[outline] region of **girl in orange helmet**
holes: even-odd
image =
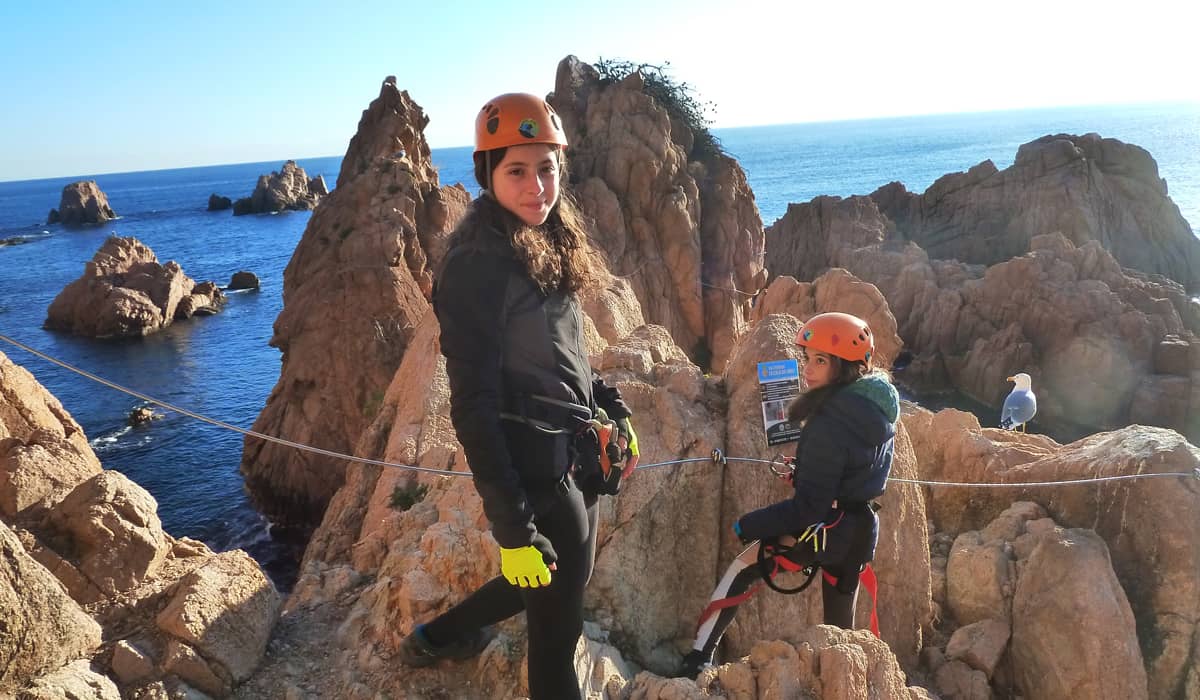
[[[445,658],[464,659],[480,653],[490,639],[485,629],[524,610],[528,618],[528,681],[533,700],[580,698],[573,656],[582,630],[583,591],[593,567],[596,544],[596,482],[580,472],[580,465],[593,463],[577,437],[601,409],[616,423],[620,449],[636,455],[636,437],[629,422],[630,411],[615,388],[606,386],[589,367],[577,294],[595,281],[591,250],[574,201],[562,190],[567,140],[559,117],[546,101],[533,95],[511,93],[492,98],[476,116],[474,174],[483,190],[452,235],[438,273],[433,299],[451,391],[451,417],[499,548],[502,574],[435,619],[417,627],[402,643],[399,656],[409,666],[426,666]]]
[[[883,493],[892,463],[895,425],[899,415],[899,396],[885,371],[873,370],[874,336],[864,320],[845,313],[822,313],[806,321],[797,336],[807,391],[789,406],[789,421],[804,425],[797,442],[792,480],[794,497],[741,516],[732,526],[736,535],[749,546],[731,564],[702,615],[692,651],[684,657],[680,676],[695,678],[703,667],[711,664],[718,643],[734,617],[738,605],[765,583],[780,569],[793,571],[815,564],[822,570],[824,623],[849,629],[854,627],[854,609],[860,574],[873,557],[878,537],[878,521],[872,501]]]

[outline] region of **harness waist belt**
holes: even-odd
[[[518,393],[507,396],[505,410],[499,415],[502,419],[523,423],[539,431],[554,434],[574,434],[594,416],[592,410],[586,406],[550,397],[533,394]]]

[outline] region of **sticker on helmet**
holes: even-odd
[[[830,341],[832,346],[837,346],[840,341],[839,335],[835,333],[831,337]]]
[[[538,126],[535,120],[528,118],[521,121],[518,127],[518,130],[521,135],[526,138],[535,138],[538,133]]]
[[[811,340],[814,332],[810,329],[805,329],[802,334],[803,338],[806,342]]]

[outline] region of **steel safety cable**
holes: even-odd
[[[358,463],[397,468],[443,476],[472,476],[471,472],[457,472],[359,457],[296,442],[246,429],[161,400],[111,381],[46,354],[0,333],[0,339],[46,361],[103,385],[160,407],[236,433],[307,452]],[[1153,473],[1086,478],[1070,480],[1002,483],[982,482],[955,482],[889,477],[888,482],[943,487],[1006,488],[1063,486],[1158,477],[1192,477],[1200,479],[1200,467],[1191,473],[1183,472]],[[756,458],[727,456],[719,449],[714,449],[708,457],[685,458],[638,465],[635,471],[683,464],[705,462],[724,464],[733,462],[775,465],[781,463],[779,458],[771,460]]]

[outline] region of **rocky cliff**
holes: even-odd
[[[164,533],[152,495],[116,471],[103,469],[81,429],[66,410],[29,373],[0,353],[0,563],[0,696],[30,698],[197,697],[198,690],[211,697],[228,697],[235,685],[249,678],[264,653],[281,602],[272,584],[250,557],[240,550],[216,554],[201,542]]]
[[[310,179],[304,170],[293,161],[289,160],[285,162],[280,171],[259,177],[254,191],[249,197],[241,198],[232,203],[232,207],[234,216],[294,210],[310,210],[316,207],[322,197],[329,194],[322,176]],[[209,210],[213,210],[213,198],[210,197]]]
[[[595,68],[571,56],[559,63],[554,92],[549,99],[562,116],[571,147],[568,152],[572,186],[585,210],[595,222],[594,242],[607,258],[609,270],[629,285],[640,304],[645,321],[666,327],[676,342],[695,361],[718,372],[724,368],[737,337],[743,332],[753,296],[765,285],[766,271],[763,266],[763,226],[743,171],[735,160],[719,152],[702,152],[694,147],[698,137],[670,107],[647,92],[646,78],[638,71],[618,82],[602,80]]]
[[[225,302],[225,296],[213,281],[198,283],[185,275],[180,265],[173,260],[161,265],[152,250],[136,239],[110,236],[85,267],[83,275],[66,286],[50,304],[44,327],[97,338],[141,336],[162,330],[175,321],[188,319],[194,315],[210,315],[219,311]]]
[[[318,207],[285,273],[284,309],[276,323],[272,344],[284,352],[280,380],[254,430],[336,451],[348,452],[379,409],[383,393],[409,343],[414,326],[428,307],[433,268],[446,237],[470,199],[463,186],[440,187],[423,131],[428,120],[421,108],[389,78],[362,117],[346,154],[336,190]],[[611,344],[645,321],[664,325],[690,356],[713,368],[723,367],[749,315],[750,297],[763,283],[761,222],[741,168],[728,156],[689,159],[693,135],[642,89],[637,73],[618,84],[602,84],[593,68],[568,56],[560,65],[554,103],[560,108],[572,147],[569,153],[572,189],[594,221],[595,243],[608,257],[607,286],[585,301],[597,335]],[[333,459],[299,454],[249,439],[241,467],[255,501],[277,521],[314,526],[333,492],[341,485],[344,465]]]
[[[253,430],[347,454],[379,410],[383,396],[411,340],[414,328],[429,306],[433,266],[445,237],[465,210],[469,198],[462,186],[440,187],[420,128],[427,121],[421,108],[389,78],[360,121],[359,135],[350,143],[338,185],[315,211],[284,273],[284,308],[275,323],[271,344],[282,352],[281,374]],[[311,529],[343,481],[345,462],[246,438],[241,468],[253,501],[277,522]]]
[[[884,215],[895,223],[898,233],[921,246],[932,258],[957,260],[971,264],[992,265],[1029,252],[1034,236],[1058,231],[1079,248],[1093,240],[1109,251],[1121,266],[1172,279],[1194,293],[1200,292],[1200,243],[1174,203],[1151,155],[1141,147],[1093,134],[1079,136],[1062,134],[1044,136],[1019,147],[1013,166],[1000,171],[988,160],[963,173],[946,174],[919,195],[907,192],[900,183],[889,184],[871,195]]]
[[[808,280],[829,267],[842,267],[879,287],[896,315],[900,335],[916,358],[904,380],[926,389],[954,388],[998,410],[1010,387],[1004,378],[1020,371],[1031,375],[1039,403],[1038,421],[1057,431],[1076,434],[1140,422],[1172,428],[1200,441],[1200,306],[1179,283],[1123,266],[1097,239],[1077,245],[1057,230],[1031,237],[1023,254],[988,266],[933,258],[931,254],[897,233],[897,225],[877,204],[878,193],[870,197],[819,197],[807,203],[790,205],[787,213],[768,230],[767,259],[773,273]]]
[[[817,596],[760,595],[745,605],[722,650],[726,664],[692,681],[661,678],[687,648],[699,612],[736,547],[728,526],[741,512],[786,497],[788,489],[759,464],[705,460],[715,446],[737,457],[773,458],[762,437],[754,364],[794,356],[794,336],[803,318],[834,308],[860,314],[876,329],[884,362],[907,346],[918,351],[915,373],[930,377],[989,375],[1038,357],[1035,344],[1087,340],[1063,350],[1076,364],[1042,364],[1046,377],[1126,356],[1166,369],[1189,371],[1193,310],[1180,284],[1126,271],[1097,241],[1077,246],[1062,234],[1030,239],[1031,251],[992,266],[930,260],[870,198],[820,198],[775,226],[804,231],[802,249],[783,252],[806,274],[776,279],[751,308],[736,292],[761,292],[764,273],[737,170],[689,159],[694,145],[643,89],[638,75],[605,84],[589,67],[570,58],[561,63],[554,98],[572,140],[572,188],[598,223],[595,242],[609,260],[610,285],[586,300],[585,330],[593,364],[633,407],[645,464],[697,457],[701,462],[639,469],[618,498],[603,500],[597,570],[588,589],[586,630],[575,660],[588,698],[813,697],[951,697],[1190,697],[1197,693],[1197,551],[1183,532],[1197,529],[1199,452],[1174,431],[1129,426],[1065,446],[1040,436],[984,429],[964,414],[907,409],[899,431],[893,483],[884,497],[878,557],[882,638],[820,626]],[[479,659],[397,672],[396,646],[415,624],[443,610],[498,572],[498,555],[448,417],[449,390],[427,294],[429,269],[452,222],[445,202],[466,192],[437,187],[421,132],[425,117],[390,79],[362,119],[336,191],[317,211],[289,268],[289,291],[275,333],[286,367],[257,429],[379,461],[420,466],[440,473],[291,456],[248,441],[243,469],[260,502],[285,513],[322,513],[267,661],[237,692],[243,696],[519,698],[526,693],[523,624],[509,620]],[[1014,482],[1150,473],[1170,476],[1100,485],[997,489],[922,487],[903,481]],[[1092,393],[1082,407],[1122,420]],[[399,331],[377,330],[379,317],[400,319]],[[1170,509],[1174,523],[1155,522],[1160,502]],[[1078,322],[1063,323],[1066,308],[1082,308]],[[442,215],[423,219],[429,195]],[[859,619],[867,620],[867,596],[860,597]],[[1081,373],[1046,381],[1080,383]],[[989,344],[1008,349],[987,361]]]
[[[47,218],[47,224],[61,223],[71,225],[103,223],[118,217],[109,204],[107,197],[94,180],[87,180],[69,184],[64,187],[58,208],[50,211]]]

